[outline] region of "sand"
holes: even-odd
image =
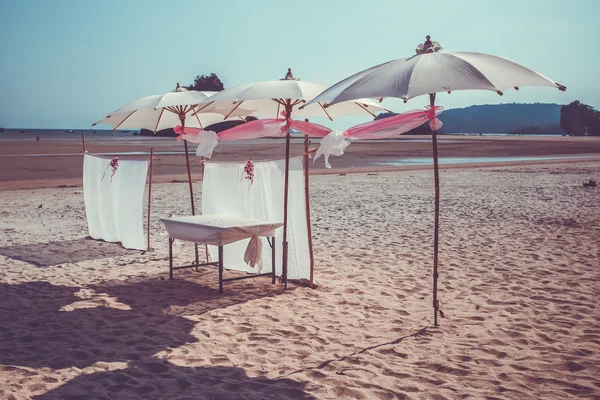
[[[433,178],[430,170],[321,175],[310,177],[317,289],[293,285],[286,291],[266,278],[225,283],[225,292],[219,295],[216,270],[178,271],[174,281],[168,281],[167,242],[159,218],[169,213],[188,213],[188,186],[182,182],[153,184],[152,252],[129,251],[113,244],[88,240],[81,187],[2,191],[0,200],[0,399],[290,399],[307,398],[330,399],[460,399],[600,398],[600,288],[600,188],[584,188],[581,182],[600,178],[600,161],[550,164],[441,169],[440,298],[446,316],[437,328],[432,326],[431,286],[433,218]],[[192,260],[192,246],[185,244],[177,262]],[[201,198],[200,185],[196,185],[197,200]]]

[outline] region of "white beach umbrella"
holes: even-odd
[[[359,99],[342,103],[326,110],[320,102],[300,109],[303,105],[326,89],[325,85],[303,81],[293,80],[275,80],[235,86],[224,90],[202,101],[198,106],[196,113],[217,112],[229,117],[239,115],[249,115],[258,117],[277,118],[281,117],[280,113],[286,109],[286,100],[291,100],[291,113],[296,117],[322,117],[331,119],[346,115],[367,115],[375,117],[377,112],[384,111],[389,111],[371,99]],[[247,110],[248,114],[243,111]]]
[[[199,103],[195,114],[208,112],[212,113],[216,112],[221,113],[227,118],[239,114],[241,108],[250,111],[249,115],[258,117],[281,118],[281,113],[285,112],[285,118],[300,117],[322,117],[331,119],[344,115],[368,115],[374,117],[376,112],[389,111],[370,99],[358,99],[333,106],[327,109],[320,103],[314,103],[309,107],[299,108],[324,90],[326,86],[319,84],[298,80],[287,80],[283,79],[239,85],[221,91]],[[289,127],[286,136],[286,160],[284,180],[284,199],[283,254],[283,279],[287,285],[287,228],[289,166],[290,136]],[[309,156],[305,155],[305,169],[308,164],[307,160]],[[305,179],[308,180],[308,174],[305,172]],[[309,141],[305,140],[305,148]],[[309,185],[306,181],[306,191]]]
[[[179,124],[189,127],[202,128],[214,123],[223,121],[222,113],[205,113],[192,116],[197,104],[218,92],[210,91],[192,91],[182,90],[159,95],[146,96],[133,101],[106,116],[105,118],[92,125],[107,124],[112,126],[114,130],[121,128],[141,128],[150,130],[155,133],[160,130],[174,127]],[[237,114],[241,115],[247,115],[241,108]]]
[[[450,92],[460,90],[490,90],[502,94],[503,90],[525,86],[549,86],[564,91],[566,87],[534,71],[507,59],[492,55],[468,52],[428,53],[390,61],[370,68],[355,74],[337,83],[320,94],[309,103],[308,107],[316,103],[334,104],[345,101],[366,97],[380,98],[385,97],[394,97],[406,100],[422,95],[440,92]]]
[[[426,94],[430,95],[430,107],[435,106],[435,93],[462,90],[492,90],[502,95],[504,90],[512,88],[517,90],[522,86],[550,86],[565,92],[566,87],[534,71],[507,59],[487,54],[464,52],[433,52],[395,60],[380,64],[355,74],[330,87],[307,104],[307,108],[316,104],[322,104],[327,108],[341,102],[367,97],[373,98],[394,97],[404,99],[405,102],[414,97]],[[439,176],[436,131],[432,135],[435,188],[434,266],[433,271],[433,295],[434,323],[436,326],[439,307],[437,299],[439,215]]]

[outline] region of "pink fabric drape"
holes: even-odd
[[[282,119],[263,119],[261,120],[256,120],[243,124],[237,126],[221,132],[217,136],[220,141],[249,140],[264,137],[285,136],[286,132],[286,126],[307,135],[315,137],[325,137],[331,130],[323,125],[302,121],[298,121]],[[194,128],[186,127],[185,129],[178,125],[173,129],[178,135],[177,141],[180,141],[184,139],[195,143],[199,143],[195,139],[202,130],[198,128]]]
[[[437,106],[433,108],[428,107],[424,110],[415,110],[389,117],[361,124],[351,128],[343,132],[344,137],[351,140],[378,139],[393,137],[409,131],[430,120],[430,127],[434,130],[440,129],[443,124],[437,117],[444,111],[442,107]],[[309,122],[280,118],[282,119],[265,119],[252,121],[221,132],[217,136],[220,141],[247,140],[268,137],[285,136],[287,127],[313,137],[326,137],[332,130],[322,125]],[[201,143],[198,135],[202,130],[198,128],[183,128],[178,125],[173,129],[178,135],[177,141],[186,140],[195,143]]]
[[[415,110],[389,117],[361,124],[344,131],[344,136],[349,139],[353,140],[374,139],[390,138],[407,132],[417,127],[430,120],[430,126],[435,130],[441,128],[442,123],[437,118],[443,111],[442,107],[437,106],[433,109],[421,110]]]

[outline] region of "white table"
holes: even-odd
[[[275,281],[275,231],[284,224],[280,222],[268,221],[251,218],[238,217],[220,214],[213,214],[209,215],[184,216],[161,219],[169,235],[169,259],[170,279],[173,279],[173,271],[179,269],[206,266],[219,266],[219,291],[223,292],[223,282],[271,275],[273,284]],[[272,250],[272,269],[270,273],[259,274],[223,279],[223,246],[241,240],[255,237],[267,237]],[[195,264],[173,267],[172,246],[175,239],[201,244],[218,246],[218,261],[200,264],[197,253]]]

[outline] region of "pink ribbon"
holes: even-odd
[[[346,138],[354,140],[387,138],[399,135],[417,127],[429,120],[430,126],[433,130],[439,130],[443,124],[437,117],[443,112],[443,108],[438,106],[433,107],[427,106],[425,110],[415,110],[389,117],[357,125],[344,131],[343,134]],[[220,141],[246,140],[267,137],[279,137],[287,135],[287,129],[293,129],[306,135],[314,137],[324,137],[330,133],[331,129],[319,124],[303,121],[297,121],[286,117],[285,111],[281,113],[283,118],[273,119],[261,119],[242,124],[221,132],[217,136]],[[203,130],[197,128],[187,127],[183,128],[179,125],[174,127],[178,141],[187,140],[197,142],[198,133]]]

